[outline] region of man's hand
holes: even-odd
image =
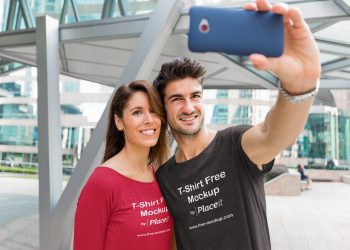
[[[266,0],[256,0],[256,3],[249,3],[244,6],[245,10],[260,11],[271,11],[277,14],[283,15],[284,19],[285,38],[284,39],[284,51],[283,55],[277,58],[268,58],[260,54],[253,54],[249,56],[249,59],[257,69],[268,70],[276,74],[282,82],[283,88],[291,94],[298,94],[307,92],[315,88],[317,79],[319,79],[321,73],[321,69],[319,55],[319,51],[315,41],[309,28],[305,21],[302,17],[300,12],[297,8],[291,7],[286,4],[280,3],[272,5]]]

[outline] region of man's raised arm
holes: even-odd
[[[245,9],[256,11],[271,11],[275,13],[283,15],[284,19],[285,38],[284,45],[285,49],[283,55],[277,58],[268,58],[259,54],[254,54],[250,55],[249,59],[257,69],[268,70],[276,74],[280,80],[279,94],[276,102],[267,115],[265,121],[253,127],[245,132],[242,138],[242,147],[251,160],[261,168],[261,165],[269,162],[283,149],[293,144],[303,129],[307,120],[308,114],[318,87],[317,85],[321,72],[321,68],[318,48],[310,30],[301,15],[299,10],[284,4],[276,4],[272,6],[265,0],[257,0],[255,4],[252,3],[245,5]]]

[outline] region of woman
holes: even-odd
[[[305,170],[303,165],[299,164],[297,166],[297,170],[300,174],[301,175],[301,179],[302,181],[306,180],[307,184],[305,188],[310,190],[311,188],[312,183],[312,179],[307,175],[305,174]]]
[[[135,81],[121,87],[116,91],[112,100],[109,112],[109,122],[107,130],[105,151],[102,165],[96,168],[87,182],[80,195],[75,216],[74,243],[74,250],[100,250],[135,249],[163,250],[170,249],[170,241],[173,221],[169,214],[154,175],[155,170],[153,166],[158,166],[165,161],[168,155],[165,115],[161,100],[151,83],[144,81]]]

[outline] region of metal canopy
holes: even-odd
[[[60,73],[78,78],[113,86],[117,83],[131,55],[138,43],[141,34],[151,15],[124,17],[72,24],[60,25],[59,34]],[[303,15],[313,31],[321,51],[323,73],[321,81],[321,88],[350,88],[350,74],[349,70],[350,64],[350,34],[350,22],[349,5],[344,1],[339,0],[329,1],[289,1],[290,5],[297,6],[302,11]],[[156,63],[149,78],[150,81],[156,76],[162,63],[178,56],[188,56],[202,61],[207,70],[207,77],[205,81],[205,88],[262,88],[275,89],[277,79],[271,73],[258,71],[246,65],[242,58],[214,53],[191,53],[187,47],[187,34],[189,23],[188,9],[184,9],[174,29]],[[15,61],[36,67],[35,27],[24,30],[12,31],[0,33],[0,56],[8,60]],[[234,5],[226,5],[223,7],[240,7],[241,2]],[[334,36],[338,29],[339,36]]]

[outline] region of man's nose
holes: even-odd
[[[183,108],[183,112],[189,114],[190,114],[195,110],[193,105],[191,101],[192,100],[185,100],[184,106]]]

